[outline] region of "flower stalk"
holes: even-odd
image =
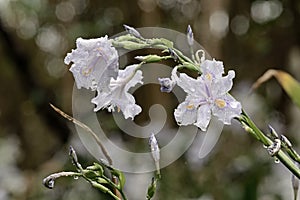
[[[274,156],[280,160],[284,166],[285,166],[298,178],[300,178],[300,170],[293,160],[295,160],[299,159],[298,156],[298,154],[293,151],[289,150],[290,154],[289,152],[288,155],[282,150],[284,149],[279,149],[279,150]],[[239,122],[246,125],[253,130],[252,135],[254,135],[256,139],[258,139],[263,145],[267,146],[271,146],[274,142],[263,133],[255,124],[245,112],[246,111],[243,111],[241,117],[239,118],[238,119]]]

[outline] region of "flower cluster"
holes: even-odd
[[[87,39],[77,38],[76,44],[77,48],[67,55],[65,59],[66,64],[72,63],[70,70],[73,74],[76,84],[79,89],[83,87],[97,92],[97,96],[90,101],[95,104],[95,112],[101,109],[106,109],[110,112],[117,110],[122,112],[125,118],[133,118],[141,112],[141,107],[135,103],[135,98],[127,91],[138,83],[143,84],[143,80],[142,71],[138,69],[146,62],[157,62],[164,59],[172,58],[172,56],[167,56],[163,57],[155,55],[141,56],[136,57],[141,63],[128,66],[124,70],[119,69],[118,54],[113,44],[117,44],[118,39],[110,40],[107,36],[96,39]],[[177,85],[183,89],[187,94],[185,101],[179,104],[174,113],[175,119],[179,125],[195,125],[205,132],[212,116],[216,116],[225,124],[230,124],[232,118],[240,116],[241,112],[241,104],[237,101],[228,93],[232,87],[233,83],[232,80],[235,75],[234,71],[230,70],[227,76],[223,76],[224,72],[223,62],[213,60],[207,60],[197,58],[194,63],[185,57],[179,55],[167,45],[168,52],[176,54],[179,61],[185,60],[181,66],[186,66],[198,70],[201,74],[196,80],[183,73],[177,74],[178,66],[174,67],[171,78],[159,78],[162,92],[171,92],[174,86]],[[151,45],[151,41],[143,38],[136,29],[125,25],[125,27],[131,37],[135,37],[134,42],[140,40],[144,43],[150,41],[147,45]],[[187,37],[189,45],[193,45],[193,34],[189,26]],[[159,39],[155,39],[153,44],[157,44]],[[165,41],[160,44],[171,44]]]
[[[124,70],[118,69],[119,67],[117,50],[112,45],[111,41],[106,36],[95,39],[86,39],[78,38],[76,42],[77,48],[70,53],[68,53],[65,59],[65,63],[68,64],[72,63],[70,70],[73,74],[78,90],[82,87],[93,91],[97,90],[97,96],[90,101],[96,105],[94,110],[95,112],[101,109],[107,108],[109,112],[114,111],[116,106],[118,111],[122,111],[125,118],[133,118],[141,112],[141,107],[135,104],[135,98],[127,91],[132,87],[133,87],[138,83],[142,83],[142,72],[136,69],[140,66],[136,65],[127,66]]]

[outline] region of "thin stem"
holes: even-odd
[[[62,116],[75,124],[79,126],[85,130],[89,133],[90,133],[92,137],[93,137],[100,148],[102,152],[108,161],[111,166],[112,164],[112,160],[104,146],[102,144],[100,140],[96,134],[86,125],[78,120],[63,112],[63,111],[51,104],[49,105],[58,113]]]
[[[239,118],[239,120],[242,124],[246,124],[248,127],[252,129],[254,134],[255,134],[259,141],[261,141],[265,146],[269,146],[273,144],[272,140],[271,140],[258,128],[257,127],[247,114],[243,111],[241,118]],[[292,161],[290,157],[289,157],[281,150],[280,149],[276,155],[276,157],[298,178],[300,178],[300,171],[296,164]]]

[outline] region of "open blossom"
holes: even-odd
[[[76,41],[76,49],[72,50],[72,52],[67,54],[64,61],[67,65],[68,64],[72,63],[70,70],[73,74],[78,90],[82,87],[93,90],[95,90],[98,88],[106,88],[111,78],[117,76],[118,64],[118,54],[116,50],[112,45],[107,36],[99,38],[93,39],[86,39],[78,38]]]
[[[97,96],[92,99],[92,103],[96,104],[95,112],[101,109],[107,108],[110,112],[115,111],[115,107],[119,111],[123,112],[125,118],[133,118],[142,111],[141,107],[135,104],[135,99],[132,94],[128,92],[129,89],[139,83],[143,84],[142,80],[143,76],[142,75],[142,71],[136,70],[139,65],[131,65],[122,70],[118,70],[118,74],[117,79],[111,78],[109,85],[109,91],[105,91],[97,90]]]
[[[180,104],[175,110],[174,115],[176,120],[179,125],[187,125],[194,124],[202,130],[205,131],[210,121],[212,115],[216,116],[225,124],[230,124],[232,118],[239,116],[241,113],[241,104],[237,101],[228,93],[232,87],[233,83],[232,79],[235,77],[234,71],[230,70],[227,76],[223,77],[224,69],[222,62],[213,60],[205,60],[201,65],[202,74],[196,80],[184,74],[182,72],[178,78],[177,83],[187,94],[185,101]]]

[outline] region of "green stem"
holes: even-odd
[[[272,140],[271,140],[258,128],[257,127],[247,114],[243,111],[242,114],[241,118],[238,119],[241,123],[246,125],[252,130],[251,132],[255,134],[255,138],[256,138],[264,144],[262,145],[269,146],[273,144]],[[300,178],[300,170],[297,166],[292,160],[292,159],[285,154],[282,150],[279,150],[279,151],[276,155],[277,158],[297,177]]]

